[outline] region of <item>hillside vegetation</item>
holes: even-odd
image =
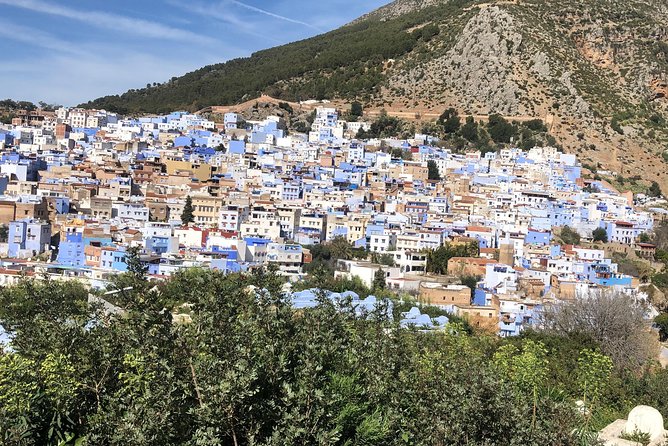
[[[26,279],[17,285],[0,289],[0,324],[12,337],[12,350],[0,351],[0,444],[13,445],[334,445],[590,445],[594,431],[623,415],[635,404],[650,404],[667,414],[668,373],[643,359],[641,367],[615,355],[615,350],[583,334],[533,333],[520,339],[504,340],[472,332],[453,318],[445,330],[430,333],[403,327],[388,318],[384,304],[360,318],[349,301],[334,304],[324,297],[318,307],[296,311],[280,290],[284,282],[271,271],[226,275],[208,270],[182,270],[171,281],[155,286],[147,281],[135,255],[130,263],[130,272],[115,277],[115,294],[106,297],[126,311],[116,317],[88,303],[88,290],[76,283]],[[604,314],[605,336],[624,355],[635,352],[642,339],[642,326],[619,311],[619,318]],[[575,400],[586,399],[587,417],[575,410]]]
[[[368,20],[356,23],[313,38],[258,52],[247,58],[234,59],[225,63],[207,66],[184,76],[172,79],[164,84],[129,91],[119,96],[109,96],[92,101],[84,106],[103,108],[124,113],[163,112],[179,109],[194,111],[207,106],[234,103],[257,96],[262,92],[274,97],[289,100],[321,99],[336,97],[350,98],[361,97],[369,99],[380,94],[379,86],[384,79],[384,62],[389,59],[401,57],[432,38],[439,32],[437,27],[412,29],[423,24],[434,14],[445,15],[456,12],[460,4],[470,3],[460,0],[454,3],[412,12],[390,21]]]
[[[422,112],[437,116],[446,108],[453,107],[462,115],[543,118],[557,142],[589,163],[625,175],[641,174],[646,179],[659,181],[668,190],[668,180],[662,155],[668,146],[668,24],[668,5],[662,0],[561,0],[398,0],[340,29],[306,40],[255,53],[249,57],[203,68],[154,86],[98,99],[84,105],[127,113],[164,112],[176,109],[196,110],[212,105],[232,104],[266,94],[284,100],[326,99],[361,100],[368,111],[385,108],[390,112]]]

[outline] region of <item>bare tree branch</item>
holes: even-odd
[[[559,302],[547,307],[543,315],[543,326],[545,330],[552,331],[562,335],[583,334],[590,336],[601,345],[603,353],[611,357],[617,367],[636,370],[657,357],[659,347],[657,335],[651,330],[650,323],[646,317],[648,310],[647,303],[621,291],[607,290],[597,290],[578,296],[572,301]]]

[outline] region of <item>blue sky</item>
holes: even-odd
[[[305,38],[336,28],[384,4],[390,0],[136,0],[117,0],[102,2],[87,0],[0,0],[0,99],[9,98],[72,105],[107,94],[115,94],[154,82],[162,82],[205,65],[249,55],[254,51]]]

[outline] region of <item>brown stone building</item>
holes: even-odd
[[[16,203],[13,201],[0,201],[0,224],[5,225],[9,225],[10,222],[15,220]]]
[[[42,198],[39,200],[24,202],[16,202],[15,219],[23,219],[30,218],[34,219],[47,220],[49,215],[49,207],[46,199]]]
[[[455,305],[454,310],[455,314],[467,320],[473,328],[491,333],[496,334],[499,328],[499,313],[497,309],[493,307],[467,305],[469,306],[459,305]]]
[[[440,283],[430,282],[421,282],[419,290],[419,299],[421,303],[438,306],[451,305],[471,305],[471,289],[464,285],[445,285]]]

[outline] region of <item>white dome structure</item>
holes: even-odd
[[[654,408],[642,405],[634,408],[629,414],[624,431],[626,433],[631,434],[637,431],[647,433],[649,434],[652,441],[663,437],[664,433],[664,425],[663,418],[660,412]]]

